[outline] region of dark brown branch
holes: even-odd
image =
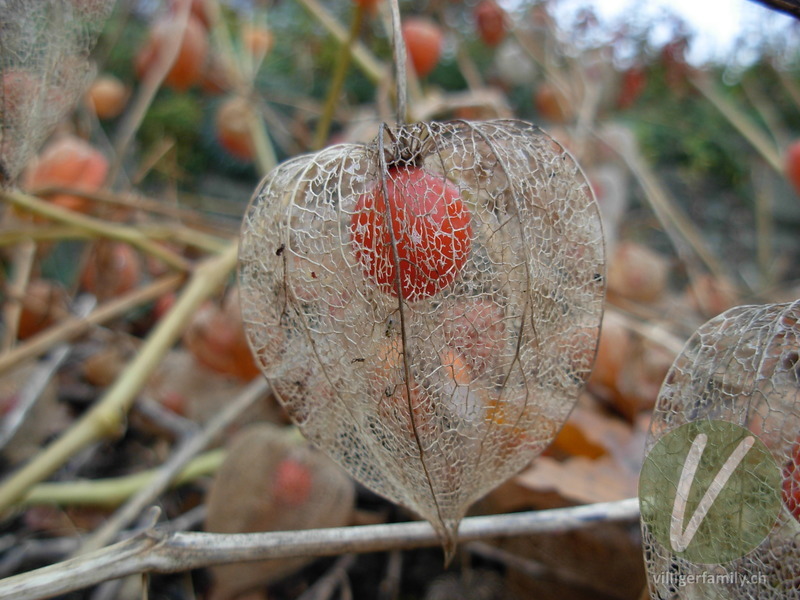
[[[750,0],[762,5],[770,9],[790,15],[796,19],[800,19],[800,2],[793,0]]]

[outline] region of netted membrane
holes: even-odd
[[[94,68],[89,59],[89,54],[114,4],[113,0],[0,0],[0,130],[0,182],[13,180],[59,121],[74,108],[94,76]]]
[[[704,598],[800,599],[800,408],[798,390],[800,301],[793,303],[736,307],[704,324],[692,337],[674,363],[660,391],[646,447],[647,456],[640,489],[645,557],[650,578],[651,599]],[[700,443],[697,436],[707,436],[700,461],[691,473],[690,447]],[[672,438],[674,455],[663,454],[654,462],[653,457]],[[690,531],[691,518],[698,511],[704,514],[696,531]],[[715,499],[706,513],[701,498],[710,492]],[[691,487],[680,488],[676,480],[683,472]],[[659,496],[667,499],[665,508],[655,510]],[[684,549],[679,542],[692,538]],[[713,479],[722,486],[714,488]]]
[[[604,298],[604,247],[599,214],[587,181],[572,156],[538,128],[520,121],[421,123],[383,130],[373,144],[336,146],[288,161],[271,172],[259,186],[244,219],[240,253],[240,275],[243,318],[254,353],[289,414],[306,435],[364,485],[428,518],[451,552],[460,519],[473,502],[521,468],[550,443],[571,410],[593,363]]]

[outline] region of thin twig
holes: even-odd
[[[169,409],[163,405],[153,397],[144,393],[139,398],[132,408],[152,425],[159,429],[164,431],[174,439],[181,439],[194,434],[200,429],[199,425],[194,421]]]
[[[0,452],[11,441],[54,375],[73,348],[67,343],[58,346],[45,361],[37,366],[19,393],[14,407],[8,412],[0,426]],[[89,295],[82,295],[76,301],[74,309],[77,318],[84,318],[96,304],[96,297]]]
[[[612,305],[609,305],[605,308],[607,316],[619,319],[623,323],[626,328],[647,340],[661,347],[674,355],[680,354],[685,344],[686,340],[680,337],[655,320],[637,318],[622,310]]]
[[[265,379],[259,377],[251,383],[231,402],[208,422],[202,431],[184,441],[166,463],[157,470],[149,484],[141,489],[122,507],[87,539],[80,551],[82,553],[92,551],[109,543],[119,531],[126,527],[171,484],[190,461],[203,450],[227,427],[255,402],[268,394],[269,387]]]
[[[112,239],[130,244],[143,252],[151,255],[161,260],[166,264],[178,270],[188,270],[190,265],[183,257],[165,246],[154,242],[136,228],[110,223],[104,220],[95,218],[72,211],[23,193],[14,191],[1,191],[0,198],[24,209],[60,222],[66,224],[83,229],[100,237]]]
[[[501,563],[533,579],[540,579],[549,577],[568,584],[573,588],[581,589],[588,594],[597,593],[597,589],[590,584],[593,583],[580,573],[569,571],[563,568],[551,567],[539,562],[516,554],[484,542],[476,541],[466,544],[466,549],[481,556]]]
[[[331,568],[300,596],[297,600],[328,600],[340,584],[342,576],[354,565],[356,556],[353,554],[345,554],[338,559]]]
[[[519,556],[513,553],[482,541],[475,541],[465,544],[465,549],[480,556],[505,565],[532,578],[537,579],[549,574],[550,569],[540,562],[527,558]]]
[[[176,60],[180,51],[189,18],[191,1],[180,2],[178,8],[173,17],[175,21],[175,30],[180,32],[180,35],[171,36],[166,44],[159,50],[156,60],[147,71],[140,86],[137,96],[131,104],[131,108],[125,114],[118,130],[115,143],[115,160],[110,171],[108,180],[112,185],[117,180],[122,168],[122,163],[127,153],[128,148],[133,140],[155,96]]]
[[[182,235],[193,241],[195,235],[200,239],[200,243],[194,245],[202,249],[213,251],[219,251],[219,238],[202,231],[213,232],[217,231],[220,236],[226,233],[199,212],[165,203],[164,201],[147,197],[137,192],[115,192],[104,189],[89,191],[69,186],[45,186],[26,190],[29,194],[41,198],[46,198],[55,194],[65,194],[82,197],[97,203],[106,204],[149,213],[180,221],[180,225],[170,221],[170,227],[175,229],[176,224]],[[152,225],[145,223],[140,227],[146,232],[153,230],[157,231],[162,225]],[[147,233],[151,237],[159,237],[152,233]],[[3,232],[7,235],[13,232]],[[28,228],[33,230],[42,228]],[[208,242],[203,238],[209,238]]]
[[[255,112],[251,112],[249,118],[252,137],[255,148],[255,153],[256,163],[260,173],[263,176],[270,172],[278,163],[277,156],[266,127],[263,111],[261,110]]]
[[[133,538],[88,554],[0,581],[0,600],[34,600],[78,590],[107,580],[145,572],[170,573],[234,562],[296,557],[323,556],[436,546],[442,541],[427,521],[355,527],[245,534],[185,533],[166,533],[159,529],[144,532]],[[599,522],[636,520],[639,514],[638,499],[632,498],[621,501],[550,510],[465,518],[461,524],[457,540],[465,542],[494,537],[517,536],[548,532],[563,532],[590,527]]]
[[[15,248],[13,260],[13,272],[6,291],[7,299],[3,307],[3,320],[5,325],[2,342],[0,346],[0,352],[6,353],[13,347],[18,335],[19,324],[22,312],[22,300],[29,282],[36,251],[36,245],[31,239],[24,240]]]
[[[84,334],[94,326],[99,325],[124,314],[135,307],[160,297],[176,289],[186,279],[183,274],[177,273],[165,276],[151,283],[101,305],[85,318],[71,317],[30,338],[10,352],[0,355],[0,374],[18,365],[27,360],[41,355],[59,343],[70,340]]]
[[[95,236],[84,230],[68,226],[32,226],[25,226],[17,227],[0,231],[0,247],[7,246],[11,246],[22,243],[29,240],[37,242],[48,241],[58,241],[70,239],[82,240],[93,239]]]
[[[323,148],[328,137],[336,108],[350,63],[353,46],[357,39],[364,19],[365,9],[362,3],[356,3],[353,9],[353,14],[348,39],[340,45],[337,60],[324,106],[322,114],[317,124],[312,149],[317,150]]]
[[[771,167],[779,174],[783,174],[783,163],[780,154],[774,144],[768,138],[741,110],[703,78],[699,77],[694,77],[689,80],[703,95],[710,103],[716,107],[739,132],[758,152]]]
[[[345,43],[347,39],[347,31],[325,7],[316,0],[299,0],[297,1],[329,31],[339,43]],[[373,84],[380,84],[385,76],[385,68],[367,49],[362,43],[356,42],[353,46],[352,54],[354,60]]]
[[[0,578],[4,578],[18,571],[26,562],[34,560],[40,563],[51,563],[62,559],[75,549],[78,545],[78,538],[72,536],[52,539],[24,539],[7,552],[0,561]]]
[[[379,600],[395,600],[399,597],[403,563],[403,553],[396,549],[389,552],[386,570],[386,573],[381,582],[379,592]]]
[[[191,279],[168,314],[159,322],[121,376],[113,384],[102,399],[66,432],[38,454],[28,463],[4,481],[0,489],[0,513],[4,513],[35,484],[43,480],[60,467],[76,453],[98,440],[119,435],[124,424],[124,417],[149,376],[184,330],[190,319],[201,303],[225,281],[236,264],[238,244],[232,243],[222,254],[204,260],[195,270]]]
[[[752,0],[766,7],[779,12],[782,12],[797,19],[800,19],[800,3],[796,0]]]
[[[617,151],[633,175],[640,184],[653,211],[671,240],[679,256],[689,265],[693,263],[686,251],[688,245],[712,273],[719,279],[727,278],[727,271],[720,261],[708,247],[701,233],[680,209],[664,188],[655,174],[642,158],[637,150],[623,147],[615,147],[613,143],[609,142],[609,146]]]

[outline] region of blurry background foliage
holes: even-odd
[[[787,83],[797,86],[798,28],[771,29],[767,8],[761,32],[747,31],[724,62],[687,66],[683,49],[708,32],[692,32],[679,16],[665,11],[661,20],[632,19],[629,23],[599,24],[590,8],[565,10],[566,2],[521,0],[502,3],[517,26],[526,27],[543,12],[550,16],[533,33],[547,46],[552,66],[568,68],[590,56],[614,64],[614,81],[604,81],[604,95],[612,97],[629,67],[641,70],[642,86],[621,110],[617,101],[605,102],[596,116],[598,121],[622,121],[633,130],[648,161],[656,166],[679,200],[702,224],[714,225],[721,216],[711,197],[724,197],[725,214],[736,232],[738,213],[752,213],[754,152],[729,121],[686,81],[697,68],[726,83],[724,93],[746,110],[746,116],[778,137],[781,145],[800,131],[800,113],[796,99],[786,92]],[[298,132],[308,136],[315,117],[308,109],[323,103],[340,47],[301,3],[285,0],[265,3],[230,0],[221,4],[223,18],[232,31],[241,22],[265,15],[275,43],[253,81],[259,96],[289,128],[299,146],[288,148],[275,144],[279,161],[307,148]],[[252,186],[257,180],[256,169],[222,151],[213,136],[213,113],[220,99],[198,87],[179,93],[165,87],[159,92],[137,135],[143,155],[167,138],[174,140],[175,164],[180,165],[179,184],[188,191],[219,189],[207,179],[230,176]],[[475,34],[473,11],[477,1],[418,0],[400,2],[404,15],[421,14],[434,18],[448,30],[442,60],[423,83],[426,90],[453,92],[468,87],[455,55],[459,42],[487,83],[502,89],[515,115],[549,128],[550,120],[538,110],[532,98],[548,74],[537,68],[528,80],[508,81],[497,64],[503,47],[489,48]],[[148,21],[162,8],[157,1],[120,2],[96,52],[105,70],[125,81],[133,80],[133,57],[147,35]],[[376,102],[376,88],[360,69],[351,65],[345,81],[342,105],[357,119],[358,107]],[[380,60],[390,61],[391,43],[381,18],[370,18],[362,26],[360,39]],[[782,225],[797,225],[797,205],[788,186],[778,182],[777,208],[783,212]],[[351,21],[352,2],[325,2],[325,6],[343,25]],[[158,185],[158,169],[146,183]],[[764,122],[765,112],[782,128]],[[344,124],[334,121],[334,132]]]

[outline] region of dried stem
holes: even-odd
[[[316,0],[298,0],[321,25],[343,45],[347,40],[347,31],[325,7]],[[353,59],[373,84],[379,85],[385,77],[385,68],[359,41],[353,45],[352,53]]]
[[[145,572],[177,572],[220,564],[247,561],[307,556],[333,556],[353,552],[358,553],[437,546],[441,540],[427,521],[355,527],[245,534],[224,534],[185,532],[167,533],[159,529],[145,531],[133,538],[88,554],[0,581],[0,599],[31,600],[52,596],[87,587],[107,580]],[[497,537],[519,536],[548,532],[563,532],[589,527],[599,522],[636,520],[639,513],[638,499],[632,498],[621,501],[550,510],[466,518],[461,523],[457,540],[464,542]]]
[[[346,577],[347,572],[355,563],[355,554],[345,554],[338,559],[325,575],[321,577],[298,598],[298,600],[326,600],[332,597],[337,587],[339,587],[342,577]]]
[[[264,397],[269,388],[265,379],[260,377],[245,388],[243,392],[210,420],[202,431],[184,441],[165,464],[158,469],[148,485],[139,490],[127,503],[90,536],[82,546],[80,552],[88,552],[101,547],[113,540],[117,533],[134,521],[150,503],[156,500],[163,490],[168,487],[191,460],[202,451],[228,426],[256,401]]]
[[[190,1],[179,2],[179,7],[174,16],[177,29],[182,35],[172,37],[159,53],[156,61],[146,73],[131,108],[124,116],[119,128],[115,144],[115,159],[110,172],[108,180],[112,185],[118,177],[122,167],[122,162],[133,139],[165,78],[168,74],[178,56],[183,40],[190,13]]]
[[[255,149],[256,164],[262,176],[265,175],[277,165],[278,161],[274,148],[267,132],[265,120],[260,110],[254,111],[251,117],[251,130],[253,142]]]
[[[8,352],[14,345],[18,335],[19,323],[22,312],[22,299],[29,282],[36,252],[36,244],[31,240],[23,240],[15,249],[13,257],[13,267],[12,276],[6,291],[7,300],[3,307],[3,313],[4,331],[0,352]]]
[[[732,102],[717,91],[714,87],[701,77],[693,77],[690,81],[704,96],[709,102],[717,108],[773,169],[779,174],[783,174],[783,162],[779,153],[775,146],[759,128],[736,106]]]
[[[70,429],[42,451],[30,462],[7,479],[0,488],[0,513],[5,512],[33,486],[54,472],[75,454],[97,440],[119,434],[124,422],[124,417],[149,376],[183,331],[199,305],[225,281],[236,264],[238,244],[233,243],[220,255],[205,259],[195,270],[191,279],[170,311],[159,323],[147,339],[134,359],[107,392],[105,396]]]
[[[99,325],[124,314],[137,306],[153,300],[176,289],[185,279],[184,274],[172,274],[163,277],[146,286],[134,290],[102,305],[85,318],[77,317],[70,317],[34,336],[8,353],[0,355],[0,374],[20,364],[26,360],[42,355],[56,345],[64,341],[73,339],[87,332],[91,327]]]
[[[161,260],[170,267],[184,271],[189,269],[189,264],[182,256],[162,245],[154,242],[136,228],[110,223],[106,221],[81,214],[44,201],[33,196],[14,191],[1,191],[0,198],[19,207],[64,224],[70,225],[84,230],[97,236],[128,243],[143,252],[151,255]]]
[[[784,13],[797,19],[800,19],[800,6],[796,0],[753,0],[756,2],[765,6],[766,7],[776,11]]]
[[[606,305],[606,316],[618,319],[624,324],[626,328],[652,343],[656,344],[672,354],[676,355],[681,352],[685,344],[686,340],[669,330],[654,319],[645,319],[637,318],[618,308],[612,305]]]
[[[701,233],[680,209],[661,184],[657,177],[636,150],[617,147],[617,151],[643,189],[646,197],[653,211],[670,238],[677,252],[686,263],[691,266],[692,262],[686,251],[687,244],[714,275],[718,278],[726,277],[726,271],[723,265],[707,246]],[[608,147],[615,148],[610,142]]]
[[[200,231],[174,224],[160,224],[144,225],[136,227],[141,233],[152,240],[167,241],[190,246],[211,253],[219,253],[226,245],[226,241],[218,237],[206,234]],[[38,242],[54,242],[68,240],[96,240],[99,236],[78,227],[54,225],[52,226],[32,226],[12,229],[0,232],[0,247],[16,245],[27,240],[32,240]]]
[[[49,505],[70,506],[85,505],[105,507],[116,507],[141,490],[151,486],[162,467],[130,475],[106,479],[70,481],[38,484],[19,502],[18,506],[23,507],[39,505]],[[195,458],[179,470],[171,482],[174,487],[216,472],[225,457],[225,450],[217,449],[203,454]]]
[[[71,347],[67,344],[62,344],[52,352],[47,361],[38,365],[24,386],[20,391],[13,407],[6,415],[0,427],[0,451],[4,448],[13,438],[54,375],[71,351]],[[75,309],[77,318],[84,318],[95,305],[97,299],[90,295],[78,297]]]
[[[393,39],[393,45],[395,69],[395,73],[397,88],[397,123],[400,124],[407,122],[408,115],[407,108],[407,74],[406,70],[407,58],[406,46],[402,33],[402,29],[401,18],[398,0],[390,0],[391,15]]]
[[[178,220],[184,225],[193,225],[201,229],[213,231],[215,226],[195,210],[185,209],[167,204],[161,199],[150,198],[136,191],[126,192],[116,192],[105,189],[90,191],[70,186],[56,185],[49,185],[26,190],[29,194],[42,198],[55,194],[65,194],[82,197],[91,200],[92,202],[124,207],[172,218]]]
[[[340,45],[337,60],[322,114],[316,128],[313,144],[313,149],[318,150],[323,147],[328,136],[335,111],[341,92],[350,62],[353,46],[357,39],[364,19],[365,9],[361,3],[355,3],[348,39]]]

